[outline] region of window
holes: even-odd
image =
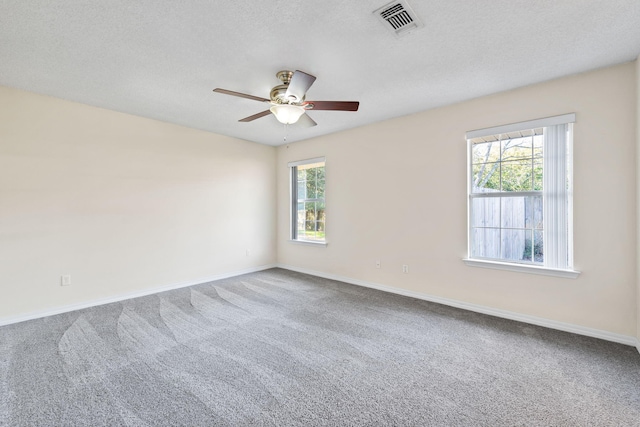
[[[316,158],[297,162],[289,163],[291,174],[291,198],[292,202],[291,231],[291,240],[306,241],[317,243],[325,243],[325,158]]]
[[[534,266],[548,269],[569,270],[573,269],[572,248],[572,125],[575,120],[575,114],[560,116],[469,132],[467,138],[469,149],[469,237],[468,260],[476,260]]]

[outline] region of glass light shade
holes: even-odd
[[[276,117],[278,121],[284,124],[292,124],[298,121],[298,120],[305,111],[304,107],[293,105],[283,104],[271,106],[270,110]]]

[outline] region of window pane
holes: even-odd
[[[500,160],[500,141],[493,141],[495,142],[481,143],[473,144],[472,151],[472,160],[473,164],[481,164],[489,162],[496,162]]]
[[[298,181],[297,184],[297,195],[298,199],[303,199],[307,198],[306,195],[306,182],[304,181]]]
[[[312,181],[307,181],[306,186],[306,198],[311,199],[313,199],[317,197],[316,186],[316,181],[314,180]]]
[[[500,198],[494,197],[477,197],[472,199],[472,216],[471,221],[473,227],[499,227],[500,221]]]
[[[532,196],[533,210],[533,228],[539,229],[543,229],[543,200],[542,196]]]
[[[310,168],[305,170],[306,172],[306,180],[309,181],[315,181],[317,172],[317,168]]]
[[[534,162],[534,178],[533,189],[536,191],[542,191],[543,189],[543,164],[541,160],[536,159]]]
[[[533,155],[536,160],[540,160],[541,161],[543,157],[543,150],[544,136],[542,135],[536,135],[533,139]]]
[[[501,227],[506,228],[525,228],[527,213],[526,205],[525,201],[526,197],[501,197]]]
[[[533,254],[534,258],[534,262],[539,263],[544,263],[544,254],[543,235],[543,231],[539,230],[534,230],[534,252]]]
[[[325,195],[325,183],[324,179],[317,181],[317,192],[316,197],[322,199],[324,199]]]
[[[304,235],[304,231],[305,213],[304,203],[297,203],[297,209],[296,228],[298,236]]]
[[[324,222],[320,221],[306,221],[305,224],[304,236],[306,240],[324,240],[325,236],[324,229]]]
[[[532,241],[533,243],[532,236],[532,231],[530,230],[526,230],[525,233],[525,245],[521,260],[521,261],[530,262],[532,261]]]
[[[500,141],[473,144],[472,149],[473,175],[473,192],[486,192],[494,190],[499,190],[500,170]]]
[[[305,205],[305,220],[307,225],[310,223],[312,224],[315,222],[316,218],[316,202],[306,202]],[[306,226],[304,227],[308,230],[313,230],[313,226],[311,229],[307,226]]]
[[[472,257],[492,258],[496,259],[500,258],[500,230],[492,228],[473,228],[471,237],[472,241],[471,249]]]
[[[531,191],[533,186],[532,183],[532,165],[530,157],[529,159],[511,161],[502,163],[502,170],[501,174],[502,178],[502,191]]]
[[[316,220],[324,222],[325,220],[325,206],[324,202],[316,202]]]
[[[500,162],[495,162],[491,163],[473,165],[473,192],[490,192],[499,191],[500,187]]]
[[[502,230],[501,247],[501,258],[506,260],[521,261],[525,260],[525,251],[527,234],[525,230]]]
[[[514,161],[531,159],[533,154],[533,141],[532,137],[525,137],[523,138],[515,138],[502,141],[502,152],[501,161]]]
[[[305,230],[308,232],[314,232],[315,230],[315,221],[309,220],[308,219],[305,223]]]

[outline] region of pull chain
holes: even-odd
[[[283,142],[286,144],[288,132],[288,124],[284,124],[284,132],[285,130]]]

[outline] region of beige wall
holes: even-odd
[[[231,138],[6,88],[0,87],[0,280],[0,319],[198,280],[277,263],[583,326],[640,338],[640,279],[636,280],[636,145],[640,145],[640,67],[635,63],[595,71],[359,128],[276,149]],[[466,254],[466,131],[575,111],[575,265],[583,274],[575,280],[466,267],[461,260]],[[288,243],[288,161],[327,156],[327,248]],[[60,287],[61,274],[72,274],[72,286]],[[401,273],[401,264],[410,265],[410,274]],[[382,261],[382,269],[375,269],[375,260]]]
[[[278,261],[286,265],[514,312],[630,336],[636,335],[636,119],[635,64],[629,63],[515,90],[278,148]],[[464,265],[461,260],[466,254],[466,131],[572,112],[578,115],[574,130],[575,194],[575,267],[583,272],[576,280],[476,268]],[[326,155],[327,203],[327,247],[314,247],[288,242],[288,185],[287,162]],[[401,264],[409,264],[410,274],[401,273]],[[382,260],[382,269],[375,269],[374,260]]]
[[[0,287],[0,319],[165,286],[194,281],[275,263],[275,148],[169,124],[6,88],[0,87]],[[72,286],[60,287],[61,274],[72,274]]]

